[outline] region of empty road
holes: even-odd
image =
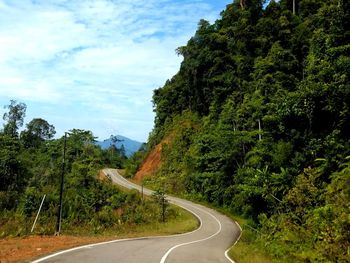
[[[165,237],[150,237],[129,239],[112,241],[84,246],[56,253],[40,259],[32,262],[80,262],[84,263],[97,262],[139,263],[172,263],[197,262],[201,263],[228,262],[234,262],[226,256],[226,250],[239,238],[241,230],[237,224],[227,217],[219,213],[212,209],[178,198],[167,196],[168,201],[191,212],[200,220],[200,227],[196,230],[192,232],[184,234]],[[129,189],[136,189],[141,191],[141,187],[128,181],[118,174],[117,170],[113,169],[105,169],[104,172],[113,182]],[[144,194],[148,195],[152,194],[152,190],[144,189]]]

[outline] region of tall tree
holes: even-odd
[[[19,158],[20,146],[19,141],[15,138],[8,135],[0,135],[0,191],[9,191],[12,193],[19,191],[25,186],[25,176],[26,172],[22,162]],[[8,204],[5,206],[10,207],[15,204]]]
[[[22,131],[20,136],[23,143],[26,147],[36,147],[40,145],[43,141],[53,138],[54,134],[56,133],[55,128],[54,126],[49,124],[46,120],[39,118],[34,118],[33,120],[29,122],[26,126],[26,130]]]
[[[11,100],[9,105],[8,105],[4,107],[6,109],[7,107],[8,111],[9,112],[4,113],[3,118],[4,122],[5,120],[6,122],[4,125],[4,134],[8,135],[12,137],[18,137],[18,130],[23,124],[24,119],[26,112],[26,104],[22,103],[17,103],[17,101],[13,100]]]

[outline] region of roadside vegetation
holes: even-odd
[[[91,131],[75,129],[69,131],[66,138],[53,139],[56,129],[45,120],[37,118],[26,124],[23,130],[19,132],[24,120],[27,105],[12,100],[9,105],[5,106],[6,112],[3,117],[5,122],[3,128],[0,132],[0,238],[21,237],[33,234],[44,235],[53,235],[56,231],[61,176],[64,162],[64,184],[61,234],[81,236],[105,236],[118,238],[123,237],[146,235],[156,235],[180,233],[196,228],[197,220],[186,212],[172,206],[168,206],[163,220],[160,216],[162,213],[158,204],[150,198],[141,199],[140,194],[136,191],[125,191],[113,185],[100,171],[105,167],[123,168],[127,161],[124,152],[112,146],[108,150],[103,150],[95,144],[95,138]],[[41,212],[33,232],[30,232],[37,212],[44,195],[46,195]],[[65,144],[65,158],[63,157]]]
[[[282,0],[270,2],[268,6],[263,8],[264,1],[256,0],[243,1],[235,0],[221,14],[221,18],[212,24],[204,20],[200,21],[196,32],[186,45],[176,50],[184,58],[178,73],[166,82],[163,87],[155,90],[153,99],[156,116],[156,124],[148,143],[148,149],[162,149],[158,170],[144,179],[144,184],[163,189],[167,192],[210,203],[247,219],[242,241],[231,253],[237,262],[259,262],[255,256],[283,262],[350,262],[350,114],[350,80],[349,76],[350,60],[349,32],[350,10],[349,1]],[[249,251],[254,252],[254,256],[241,257]],[[293,2],[297,3],[293,12]],[[164,143],[165,138],[172,138]]]
[[[257,246],[256,241],[258,237],[258,233],[256,229],[248,228],[249,224],[246,223],[246,220],[239,220],[240,225],[242,228],[242,235],[239,240],[235,245],[229,252],[229,256],[233,259],[238,263],[274,263],[281,262],[281,260],[273,259],[264,249],[264,247]]]

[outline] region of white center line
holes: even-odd
[[[165,261],[169,255],[172,251],[179,247],[188,245],[205,241],[210,239],[214,237],[220,233],[222,229],[222,227],[221,223],[215,216],[208,212],[200,208],[196,207],[195,208],[209,215],[215,219],[219,226],[219,230],[217,232],[206,238],[201,239],[189,242],[179,244],[174,246],[167,251],[162,258],[160,262],[161,263],[165,263]],[[188,209],[188,208],[184,208],[187,210],[194,214],[195,214],[195,212]],[[189,206],[191,206],[190,204]]]

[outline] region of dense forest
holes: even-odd
[[[44,195],[46,196],[41,213],[34,232],[36,234],[48,234],[53,235],[56,231],[62,170],[64,165],[64,180],[62,214],[62,233],[84,235],[110,233],[117,234],[131,225],[152,223],[159,220],[159,206],[153,200],[141,202],[141,198],[137,191],[126,192],[113,186],[106,178],[99,173],[102,168],[109,167],[115,167],[122,168],[127,162],[123,149],[116,149],[113,143],[110,148],[103,150],[95,144],[95,137],[91,131],[72,129],[63,138],[54,139],[55,127],[42,118],[35,118],[25,125],[25,129],[22,129],[26,112],[26,104],[12,100],[9,105],[5,106],[6,112],[3,116],[4,125],[0,132],[0,237],[15,236],[22,236],[30,234],[34,219]]]
[[[251,219],[251,226],[259,233],[258,238],[265,251],[285,262],[350,262],[350,60],[350,2],[345,0],[288,0],[272,1],[266,6],[263,0],[236,0],[223,11],[220,18],[213,25],[203,19],[199,22],[197,31],[185,46],[180,47],[175,51],[184,58],[180,70],[164,86],[154,91],[155,127],[149,138],[149,148],[162,143],[162,163],[153,180],[171,192],[208,202]]]

